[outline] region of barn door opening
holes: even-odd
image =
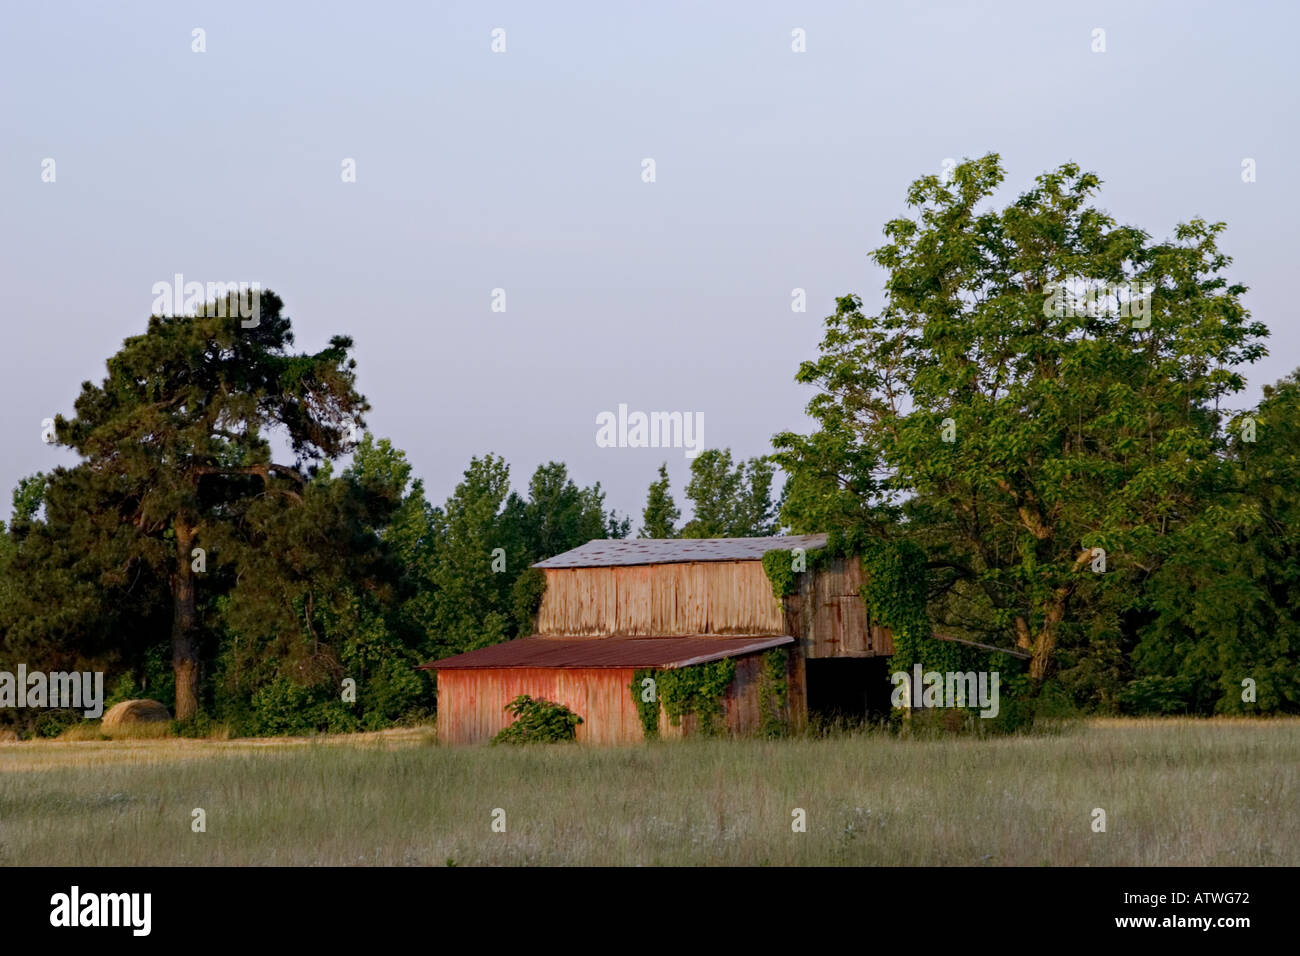
[[[813,721],[855,724],[878,720],[888,717],[892,687],[887,666],[888,658],[881,656],[866,658],[814,658],[806,660],[806,681],[809,716]]]

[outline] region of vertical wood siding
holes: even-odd
[[[629,690],[634,670],[618,668],[566,669],[548,668],[448,670],[438,673],[438,737],[441,742],[457,744],[486,743],[512,720],[505,710],[506,705],[521,693],[564,704],[584,719],[576,729],[577,740],[595,743],[611,743],[641,740],[643,736],[637,711]]]
[[[707,634],[738,635],[783,633],[784,619],[760,561],[739,561],[735,562],[706,562],[620,567],[545,570],[547,585],[539,612],[537,629],[539,634],[585,636],[685,636]]]
[[[635,670],[623,668],[488,668],[443,671],[438,674],[438,739],[447,744],[478,744],[487,742],[511,721],[504,707],[520,693],[564,704],[584,719],[575,732],[579,741],[598,744],[635,743],[645,739],[630,687]],[[761,725],[761,654],[750,654],[736,659],[738,673],[724,695],[725,724],[728,732],[740,735],[753,734]],[[698,733],[698,719],[689,714],[674,728],[661,708],[659,727],[661,738],[674,739]],[[789,715],[792,720],[806,720],[806,704],[791,686]]]
[[[839,558],[802,577],[799,592],[787,598],[782,613],[760,561],[706,562],[620,567],[546,570],[547,585],[538,616],[538,634],[574,636],[657,636],[789,634],[797,639],[805,657],[873,657],[893,654],[891,632],[873,621],[859,591],[865,579],[859,560]]]
[[[816,572],[803,575],[798,593],[786,599],[786,632],[795,637],[805,658],[862,657],[887,656],[893,653],[892,637],[889,630],[873,622],[859,590],[866,581],[859,561],[855,558],[838,558],[830,561]]]

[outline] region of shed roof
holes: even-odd
[[[825,547],[827,534],[732,538],[678,539],[600,539],[591,541],[574,549],[536,563],[534,567],[545,569],[604,567],[688,562],[760,560],[767,551],[796,548],[813,549]]]
[[[499,644],[420,665],[420,669],[445,670],[497,668],[631,668],[650,667],[670,669],[761,651],[794,642],[793,637],[781,635],[733,638],[703,636],[693,637],[614,637],[606,638],[535,636],[507,641]]]

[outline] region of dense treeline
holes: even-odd
[[[508,464],[492,454],[473,459],[449,499],[431,507],[403,452],[359,429],[366,402],[352,387],[351,341],[341,336],[315,355],[293,354],[290,324],[276,295],[263,293],[259,326],[246,331],[213,305],[197,318],[152,317],[147,333],[127,340],[101,385],[84,384],[74,419],[56,419],[56,440],[79,451],[82,463],[24,479],[14,493],[12,518],[0,530],[0,670],[104,670],[111,690],[108,703],[145,695],[163,702],[195,733],[215,719],[240,735],[371,729],[431,715],[436,701],[433,677],[414,665],[531,633],[544,582],[532,563],[597,538],[628,536],[632,521],[607,509],[600,484],[580,488],[558,461],[537,467],[523,495],[512,491]],[[733,465],[730,452],[709,450],[696,457],[687,493],[697,517],[679,531],[675,506],[647,522],[663,536],[768,533],[773,526],[772,465],[761,458]],[[9,710],[4,717],[22,732],[54,733],[80,716],[73,711]],[[272,462],[268,434],[287,434],[296,457],[292,465]],[[336,474],[336,460],[349,453],[352,462]]]
[[[1295,374],[1266,389],[1257,409],[1228,409],[1247,364],[1264,354],[1265,326],[1251,321],[1216,243],[1223,226],[1194,220],[1160,243],[1089,205],[1097,177],[1064,165],[1000,211],[987,202],[1004,177],[996,155],[960,164],[949,181],[925,176],[907,195],[913,215],[890,222],[874,259],[889,273],[883,310],[868,316],[856,295],[839,298],[817,357],[801,366],[797,379],[817,387],[810,434],[777,434],[775,454],[735,461],[729,450],[706,450],[692,461],[684,523],[664,466],[650,485],[638,533],[647,537],[706,537],[825,531],[870,550],[885,567],[900,555],[919,555],[916,660],[951,660],[954,645],[925,638],[929,628],[1031,655],[1024,686],[1090,712],[1270,713],[1300,711],[1300,381]],[[356,391],[350,339],[339,335],[318,353],[295,353],[290,322],[274,293],[264,293],[252,328],[215,302],[194,317],[155,317],[112,358],[102,384],[84,383],[72,419],[56,418],[55,441],[76,451],[80,463],[22,480],[0,537],[0,669],[105,670],[113,701],[142,695],[164,701],[190,730],[216,719],[245,734],[377,728],[430,715],[436,702],[432,678],[414,664],[530,633],[544,582],[530,564],[595,538],[628,536],[633,522],[607,508],[600,483],[581,488],[558,461],[537,468],[523,494],[512,491],[508,463],[491,454],[472,460],[450,498],[432,507],[400,449],[363,431],[368,402]],[[23,731],[54,733],[75,714],[8,710]],[[293,461],[275,462],[271,449],[288,444]]]

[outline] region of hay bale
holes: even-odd
[[[150,699],[137,699],[120,702],[103,715],[101,726],[104,729],[112,729],[130,725],[166,722],[171,719],[168,710],[160,702]]]

